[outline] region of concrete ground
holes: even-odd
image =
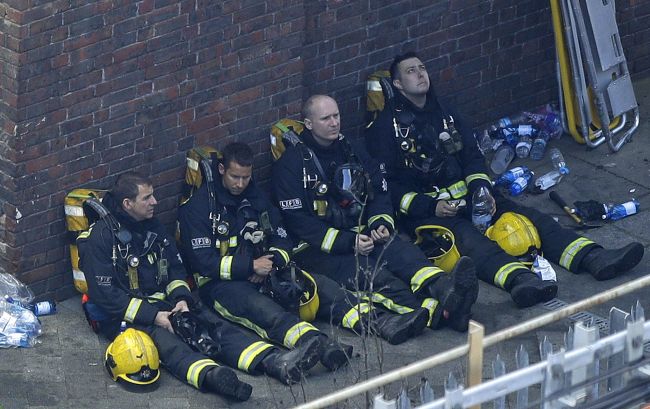
[[[83,317],[78,296],[59,303],[57,315],[42,317],[43,333],[36,347],[27,349],[0,349],[0,409],[37,408],[156,408],[285,408],[325,395],[361,381],[370,376],[397,368],[466,342],[466,335],[446,329],[435,331],[428,330],[421,336],[398,346],[372,340],[365,342],[352,334],[323,325],[324,329],[345,342],[354,345],[355,353],[350,366],[334,373],[327,372],[318,365],[302,384],[288,387],[266,377],[253,377],[240,372],[240,377],[253,385],[253,396],[245,403],[234,403],[217,396],[199,392],[163,371],[158,389],[150,393],[128,393],[109,378],[103,366],[103,359],[106,343],[93,334]],[[650,244],[650,193],[650,78],[635,82],[636,95],[641,111],[641,123],[632,141],[614,155],[605,145],[590,151],[566,135],[551,144],[561,148],[572,172],[555,189],[568,201],[594,199],[603,202],[623,202],[635,197],[641,202],[640,214],[583,232],[585,236],[607,247],[617,247],[632,241],[641,241],[647,249]],[[479,299],[474,308],[474,319],[484,325],[487,335],[547,312],[543,305],[521,310],[517,309],[507,293],[481,282]],[[570,320],[564,320],[498,345],[485,351],[484,379],[491,377],[491,360],[497,353],[506,361],[507,371],[512,370],[515,350],[522,344],[527,348],[533,363],[539,361],[538,342],[547,336],[558,350]],[[574,275],[557,267],[560,290],[557,298],[568,303],[576,302],[597,293],[647,274],[650,270],[650,256],[646,254],[640,265],[627,274],[607,282],[598,282],[585,275]],[[391,398],[402,384],[407,386],[418,404],[416,387],[422,375],[431,381],[437,396],[441,396],[443,382],[451,370],[460,380],[464,379],[464,360],[458,360],[387,388],[387,396]],[[640,300],[646,311],[650,311],[650,289],[646,288],[593,308],[588,312],[606,318],[613,305],[628,311],[636,300]],[[560,223],[569,226],[575,225],[546,195],[526,195],[516,200],[539,208],[557,217]],[[540,175],[551,169],[550,161],[525,162]],[[361,398],[336,407],[366,407]]]

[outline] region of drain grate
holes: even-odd
[[[592,313],[582,311],[584,312],[579,312],[568,317],[572,322],[587,322],[591,326],[597,326],[602,336],[609,335],[609,320]],[[556,298],[555,298],[541,305],[547,310],[555,311],[570,305],[566,302]],[[650,340],[644,344],[644,351],[646,354],[650,354]]]

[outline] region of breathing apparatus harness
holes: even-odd
[[[413,168],[426,174],[433,174],[437,175],[441,172],[449,157],[459,153],[463,148],[462,137],[455,127],[454,117],[445,112],[438,102],[442,117],[442,130],[436,139],[433,134],[433,128],[428,142],[425,134],[426,130],[417,130],[414,123],[416,118],[414,113],[398,105],[394,89],[387,78],[381,78],[380,83],[385,97],[386,105],[392,112],[392,122],[397,146],[402,158],[402,165],[408,168]],[[424,153],[423,144],[432,144],[430,153]],[[426,97],[435,98],[431,93]]]

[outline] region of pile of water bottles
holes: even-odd
[[[487,157],[493,153],[490,163],[490,168],[494,174],[499,175],[504,173],[514,158],[530,158],[534,160],[540,160],[544,158],[547,145],[550,139],[559,138],[563,131],[561,120],[558,111],[548,104],[531,111],[524,111],[514,116],[502,118],[488,128],[476,134],[477,144],[483,155]]]
[[[37,338],[42,334],[42,327],[37,315],[44,315],[56,313],[56,306],[53,302],[47,301],[33,303],[34,296],[29,288],[12,276],[6,273],[0,272],[0,348],[25,347],[33,347],[37,342]]]

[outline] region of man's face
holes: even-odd
[[[397,78],[393,80],[394,86],[406,96],[413,96],[426,95],[430,86],[429,76],[425,66],[419,58],[415,57],[404,60],[398,64],[398,73]]]
[[[124,198],[122,205],[125,211],[136,221],[141,221],[152,218],[154,214],[154,208],[157,202],[153,194],[153,187],[150,185],[138,185],[138,193],[135,199]]]
[[[242,166],[236,162],[232,161],[226,167],[222,164],[219,164],[219,172],[222,176],[222,181],[223,185],[231,194],[236,196],[241,194],[246,189],[250,182],[252,174],[252,166]]]
[[[317,143],[323,146],[328,146],[339,138],[340,126],[340,118],[338,106],[335,100],[329,97],[324,96],[315,100],[312,105],[309,117],[305,118],[305,125],[312,133]]]

